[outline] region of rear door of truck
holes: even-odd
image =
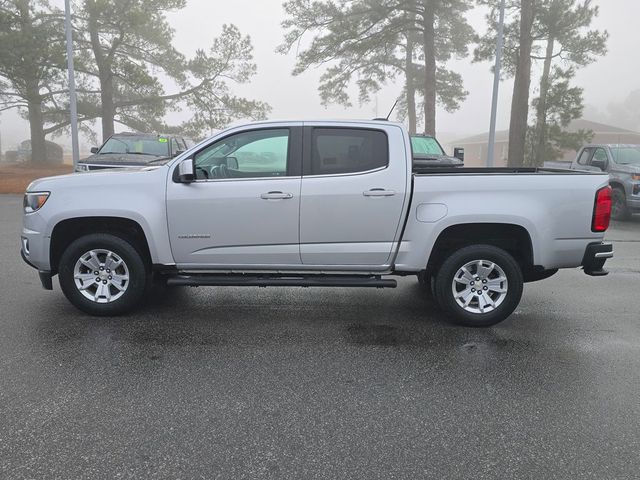
[[[381,267],[389,264],[398,242],[408,202],[407,197],[408,186],[407,153],[402,129],[394,124],[305,123],[303,146],[303,172],[300,211],[300,251],[303,264],[309,265]]]

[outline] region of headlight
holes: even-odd
[[[32,213],[40,209],[46,202],[51,192],[27,192],[24,196],[23,203],[24,213]]]
[[[85,172],[89,171],[89,166],[86,164],[80,164],[80,163],[76,165],[75,170],[77,172]]]

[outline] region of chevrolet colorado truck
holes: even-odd
[[[257,123],[229,128],[172,159],[137,169],[104,170],[34,180],[25,193],[21,253],[27,263],[37,269],[44,289],[52,290],[52,276],[58,275],[61,289],[71,303],[89,315],[122,315],[140,303],[156,280],[169,286],[209,286],[396,287],[394,276],[419,275],[448,319],[469,326],[490,326],[508,317],[520,302],[524,283],[547,278],[561,268],[582,267],[587,275],[605,275],[604,262],[613,255],[612,245],[603,241],[611,210],[611,191],[606,173],[534,168],[422,168],[420,162],[414,164],[410,136],[401,125],[383,121],[303,121]]]

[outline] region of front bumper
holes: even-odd
[[[633,195],[635,196],[627,196],[627,207],[633,212],[640,212],[640,197]]]
[[[602,242],[600,243],[593,243],[588,245],[585,252],[582,263],[582,266],[586,274],[592,276],[603,276],[608,275],[609,272],[603,268],[606,261],[614,255],[612,243],[606,243]]]
[[[53,274],[49,271],[38,270],[38,274],[43,288],[47,290],[53,290],[52,283]],[[37,269],[37,267],[30,262],[22,248],[20,252],[22,258],[27,264],[33,268]]]

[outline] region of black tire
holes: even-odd
[[[611,219],[618,221],[623,221],[631,219],[631,213],[627,205],[626,199],[626,195],[623,189],[617,187],[612,189],[612,202]]]
[[[148,289],[151,275],[144,261],[141,253],[128,241],[120,237],[104,233],[97,233],[84,236],[71,243],[62,254],[59,264],[59,283],[64,294],[71,303],[80,310],[90,315],[97,316],[114,316],[126,313],[138,306]],[[128,271],[128,280],[126,284],[126,288],[120,297],[108,303],[98,303],[85,297],[76,285],[74,277],[74,269],[76,264],[83,255],[92,250],[107,250],[112,252],[122,260]]]
[[[523,292],[523,276],[519,265],[509,253],[499,248],[488,245],[472,245],[456,251],[449,256],[440,267],[435,278],[435,294],[438,304],[453,322],[462,325],[472,327],[486,327],[494,325],[506,319],[515,309],[519,303]],[[458,304],[453,292],[454,277],[461,268],[471,262],[485,260],[493,263],[503,271],[507,280],[507,290],[499,305],[492,310],[484,313],[476,313],[468,311]],[[492,291],[490,295],[499,295]],[[480,299],[473,300],[479,304]]]

